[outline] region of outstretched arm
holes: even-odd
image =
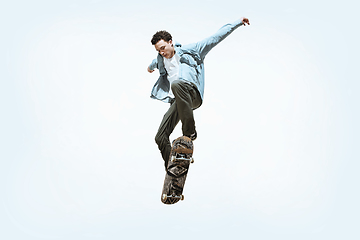
[[[198,51],[200,54],[201,59],[204,59],[208,52],[214,47],[228,36],[236,29],[240,26],[242,25],[247,26],[245,25],[250,25],[249,19],[244,17],[232,23],[224,25],[223,27],[219,29],[216,33],[209,37],[199,42],[195,43],[194,42],[195,46],[188,46],[191,47],[195,47]]]

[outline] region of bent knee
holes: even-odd
[[[163,137],[160,135],[156,135],[155,137],[155,141],[157,145],[161,145],[162,140],[163,142]]]
[[[176,80],[172,82],[171,85],[171,90],[174,92],[180,88],[182,83],[184,82],[180,80]]]

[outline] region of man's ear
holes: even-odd
[[[172,46],[173,46],[172,41],[173,40],[169,40],[168,43]]]

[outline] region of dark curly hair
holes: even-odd
[[[167,42],[168,42],[173,39],[172,38],[171,34],[164,30],[160,31],[159,31],[154,34],[151,40],[152,45],[154,45],[161,40],[163,40]]]

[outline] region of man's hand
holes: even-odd
[[[247,23],[249,26],[250,24],[249,19],[244,17],[243,16],[242,21],[244,25],[245,27]]]
[[[148,66],[147,70],[150,74],[151,73],[155,71],[156,70],[151,70]]]

